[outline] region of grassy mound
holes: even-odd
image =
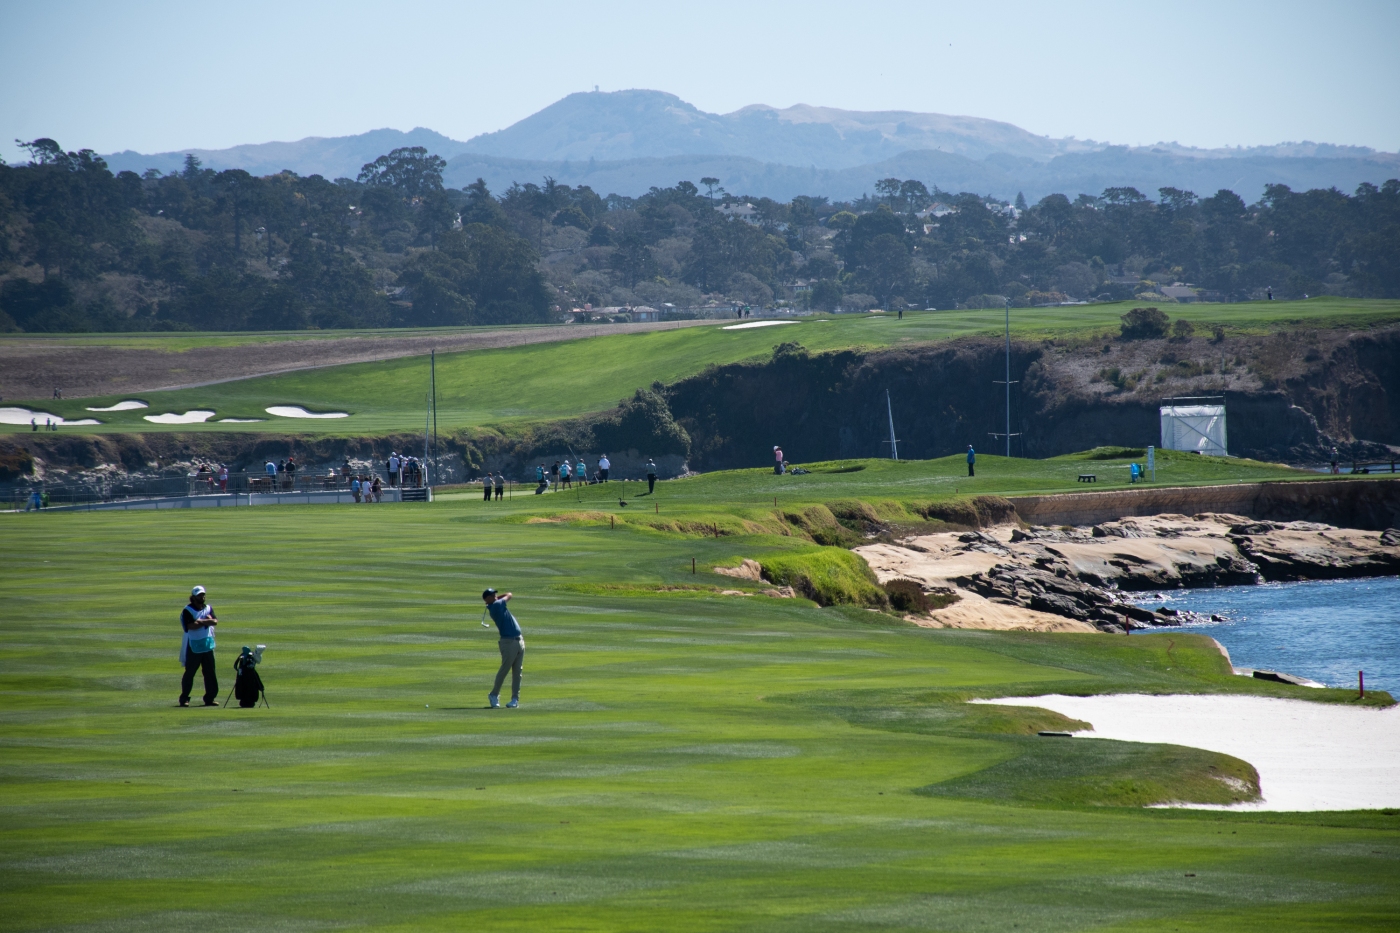
[[[764,557],[761,562],[764,576],[776,584],[789,586],[822,606],[849,605],[882,608],[888,605],[888,599],[876,581],[875,575],[863,559],[853,552],[838,547],[818,547],[801,549]]]

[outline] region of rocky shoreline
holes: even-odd
[[[981,531],[916,536],[895,544],[872,544],[856,548],[883,583],[896,578],[913,579],[929,591],[958,597],[950,605],[908,620],[931,627],[977,628],[1127,633],[1132,630],[1210,620],[1168,608],[1152,611],[1139,606],[1133,594],[1176,589],[1291,581],[1400,575],[1400,528],[1380,532],[1339,528],[1321,523],[1260,521],[1229,514],[1204,513],[1193,516],[1169,514],[1107,522],[1088,527],[1002,526]]]

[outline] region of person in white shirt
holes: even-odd
[[[609,471],[610,467],[610,461],[605,453],[598,461],[598,477],[599,481],[604,483],[608,482]]]
[[[181,612],[181,625],[183,630],[180,661],[184,669],[178,706],[188,707],[196,670],[202,670],[204,683],[203,706],[218,706],[217,699],[219,690],[214,657],[215,640],[214,629],[217,623],[212,607],[206,604],[206,589],[202,586],[194,586],[189,603]]]

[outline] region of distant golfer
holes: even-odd
[[[604,455],[598,460],[597,471],[598,480],[603,483],[607,483],[609,479],[610,461],[606,454],[602,454]]]
[[[646,477],[649,485],[648,494],[654,494],[654,490],[657,477],[657,467],[653,459],[649,458],[645,466],[646,471]]]
[[[517,708],[519,704],[525,646],[522,630],[506,604],[514,595],[509,592],[499,596],[494,588],[487,588],[482,595],[489,613],[499,631],[499,648],[501,656],[501,665],[495,678],[493,688],[488,697],[491,708],[500,708],[499,694],[508,671],[512,676],[512,697],[506,708]]]
[[[214,629],[217,623],[212,607],[206,604],[206,589],[202,586],[194,586],[189,603],[182,611],[180,620],[183,631],[180,661],[184,667],[179,706],[188,707],[196,669],[202,669],[204,684],[203,706],[216,706],[219,689],[217,680],[214,653],[215,644]]]
[[[780,475],[784,474],[784,456],[780,447],[776,445],[773,448],[775,458],[774,473]]]
[[[968,470],[968,476],[971,477],[975,476],[975,464],[976,458],[973,446],[969,444],[967,450],[966,459]]]

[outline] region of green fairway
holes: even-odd
[[[886,614],[752,595],[764,587],[708,573],[712,565],[811,543],[770,534],[703,536],[599,521],[527,523],[562,508],[563,493],[489,507],[468,497],[425,505],[0,515],[0,683],[3,930],[380,930],[1384,930],[1400,925],[1400,813],[1257,815],[1139,809],[1163,793],[1222,794],[1207,768],[1248,776],[1247,764],[1185,748],[1039,739],[1033,732],[1070,723],[1045,711],[963,706],[966,697],[1065,691],[1242,691],[1348,702],[1349,691],[1314,691],[1234,677],[1206,640],[1193,636],[1016,635],[915,629]],[[784,498],[901,500],[953,463],[863,464],[863,471],[782,478],[735,472],[658,486],[659,514],[733,499],[757,517],[771,478]],[[263,668],[271,709],[178,709],[178,613],[191,584],[204,584],[219,615],[219,677],[226,695],[239,644],[269,644]],[[483,586],[511,589],[528,644],[522,709],[482,709],[496,663],[495,634],[477,626]],[[1076,464],[1048,460],[1025,483],[1055,488]],[[626,510],[657,512],[644,497]]]
[[[768,356],[775,343],[794,340],[815,351],[922,343],[962,336],[1000,334],[1004,312],[997,310],[907,313],[902,321],[891,315],[849,315],[797,319],[797,323],[727,331],[721,325],[439,355],[437,366],[439,430],[566,417],[608,409],[637,388],[687,377],[710,365]],[[423,356],[381,362],[345,365],[177,391],[137,393],[150,409],[98,414],[103,425],[64,428],[68,431],[269,431],[355,435],[422,431],[428,390],[428,360]],[[1219,322],[1235,333],[1262,332],[1278,326],[1362,326],[1400,320],[1400,301],[1313,299],[1307,301],[1175,306],[1169,312],[1203,327]],[[1012,329],[1018,337],[1085,339],[1118,330],[1119,316],[1133,305],[1129,303],[1012,310]],[[113,404],[124,396],[110,398],[35,402],[34,406],[71,420],[94,416],[85,409]],[[197,409],[217,412],[208,424],[159,425],[143,420],[146,415]],[[342,411],[350,417],[324,420],[269,417],[266,407],[296,404],[317,412]],[[256,423],[220,424],[218,418],[264,418]],[[188,347],[189,335],[171,337],[173,349]],[[0,431],[20,432],[28,427],[0,425]]]

